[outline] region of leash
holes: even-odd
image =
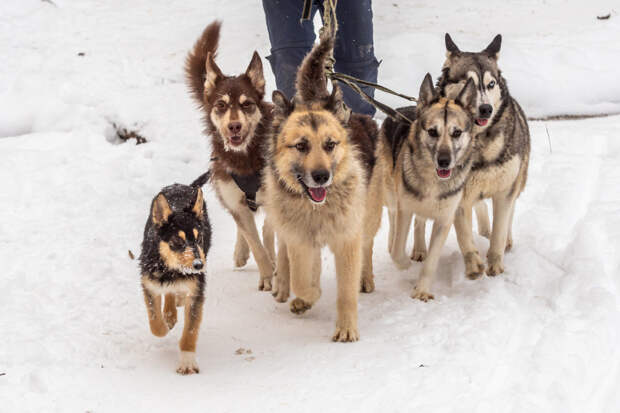
[[[334,70],[335,60],[332,53],[325,68],[325,75],[334,82],[341,82],[345,84],[355,91],[362,99],[389,117],[397,121],[403,121],[409,124],[414,122],[405,115],[397,110],[375,99],[362,90],[359,84],[371,87],[389,94],[391,94],[410,101],[417,102],[417,98],[396,92],[386,87],[379,84],[363,80]],[[324,0],[323,25],[319,32],[321,36],[327,35],[335,39],[337,28],[336,12],[337,0]],[[310,19],[312,0],[305,0],[303,5],[301,21]]]

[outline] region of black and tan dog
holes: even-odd
[[[382,207],[381,171],[376,159],[377,127],[374,121],[366,115],[351,114],[344,105],[340,88],[334,84],[331,94],[327,91],[326,79],[323,70],[327,58],[333,48],[333,39],[329,36],[321,36],[320,41],[303,61],[297,76],[297,94],[291,102],[281,92],[275,91],[272,98],[275,105],[272,138],[269,142],[268,161],[264,174],[267,216],[278,235],[277,275],[274,287],[275,299],[283,303],[289,297],[289,281],[296,297],[290,304],[291,312],[302,313],[310,308],[320,297],[321,248],[326,245],[333,251],[335,258],[338,292],[337,304],[338,314],[333,341],[356,341],[359,337],[357,322],[357,304],[359,291],[371,292],[374,288],[372,269],[372,254],[373,240],[380,224]]]
[[[449,98],[458,95],[466,83],[473,81],[476,86],[476,100],[471,109],[475,122],[473,132],[476,137],[476,158],[455,219],[455,225],[458,241],[464,258],[467,278],[474,279],[480,277],[484,271],[485,266],[473,241],[472,232],[472,206],[476,209],[480,233],[490,238],[490,247],[487,253],[487,275],[493,276],[504,272],[503,253],[512,247],[512,223],[516,201],[526,185],[530,151],[530,135],[526,116],[517,101],[510,95],[506,82],[498,66],[498,61],[502,37],[498,34],[482,52],[462,52],[447,33],[445,39],[447,55],[442,74],[438,84],[441,94]],[[491,197],[493,204],[493,224],[490,232],[486,206],[483,200]]]
[[[427,74],[420,88],[417,108],[406,108],[401,111],[416,121],[410,126],[387,119],[382,126],[380,134],[383,145],[382,159],[384,164],[392,167],[385,172],[385,199],[390,218],[389,249],[392,258],[399,268],[404,269],[412,264],[405,252],[406,239],[413,215],[434,220],[428,254],[411,297],[426,301],[433,298],[430,288],[436,272],[439,256],[450,229],[474,160],[474,140],[472,132],[474,121],[471,108],[475,103],[476,91],[474,81],[467,82],[458,96],[451,99],[439,96],[432,83],[431,76]],[[416,227],[416,236],[420,233]]]
[[[237,238],[234,254],[234,265],[240,268],[246,264],[251,250],[260,271],[259,290],[270,290],[274,259],[274,235],[267,220],[263,227],[263,246],[256,227],[254,214],[262,202],[261,173],[265,164],[262,150],[272,118],[272,105],[264,101],[265,83],[261,59],[255,51],[246,71],[238,76],[225,76],[214,61],[219,39],[220,23],[216,21],[208,25],[187,57],[186,64],[186,74],[192,95],[204,113],[205,131],[211,138],[211,181],[222,204],[232,215],[237,225]]]
[[[140,257],[141,279],[151,332],[156,336],[163,337],[173,328],[177,320],[176,304],[185,306],[185,324],[179,345],[181,353],[177,373],[184,374],[198,373],[199,369],[195,357],[195,350],[201,321],[204,298],[206,259],[211,240],[211,229],[201,188],[207,179],[209,174],[204,174],[190,186],[178,184],[167,186],[153,199],[150,214],[146,224]],[[162,315],[162,296],[166,296]]]

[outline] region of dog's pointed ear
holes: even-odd
[[[340,87],[335,81],[332,87],[332,91],[330,95],[327,100],[325,107],[325,109],[333,113],[338,119],[342,124],[347,124],[350,117],[351,111],[344,102],[342,89]]]
[[[205,63],[205,73],[204,92],[206,96],[210,95],[213,91],[218,80],[222,79],[224,77],[221,71],[214,61],[214,56],[212,53],[208,53]]]
[[[461,104],[465,108],[470,108],[474,106],[477,95],[477,91],[475,83],[473,79],[470,77],[456,99],[457,102]]]
[[[155,199],[153,203],[152,210],[152,220],[155,225],[159,226],[163,226],[168,220],[168,219],[172,213],[172,211],[164,195],[160,193]]]
[[[197,191],[196,200],[192,209],[192,211],[197,218],[201,220],[203,219],[204,215],[204,202],[203,193],[201,188],[197,188]]]
[[[418,106],[425,106],[427,105],[436,98],[437,94],[433,85],[432,77],[431,77],[430,73],[427,73],[421,85],[418,97]]]
[[[487,55],[491,58],[497,60],[499,56],[499,54],[501,47],[502,38],[501,34],[497,34],[493,40],[482,52],[483,53]]]
[[[451,37],[447,32],[445,35],[445,39],[446,51],[447,49],[446,55],[447,57],[451,57],[452,55],[456,55],[460,53],[462,53],[461,52],[458,47],[453,41]]]
[[[285,118],[289,116],[293,109],[293,105],[289,99],[279,90],[275,90],[272,95],[272,101],[274,105],[274,111],[276,115],[280,116]]]
[[[258,53],[254,51],[251,61],[245,73],[249,78],[254,88],[258,91],[261,96],[264,96],[265,90],[265,81],[263,73],[263,67],[261,59]]]

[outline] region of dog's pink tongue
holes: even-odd
[[[488,123],[488,119],[484,119],[480,118],[481,119],[477,119],[476,122],[479,126],[484,126]]]
[[[446,178],[450,177],[451,173],[451,170],[449,169],[437,169],[437,175],[442,178]]]
[[[315,202],[320,202],[324,200],[326,196],[326,189],[322,187],[317,187],[315,188],[310,188],[308,189],[310,194],[312,198]]]

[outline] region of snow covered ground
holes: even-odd
[[[175,181],[188,183],[205,170],[209,152],[196,111],[183,84],[182,61],[205,24],[218,17],[224,21],[219,64],[228,74],[244,70],[255,48],[265,57],[270,50],[259,1],[65,0],[5,0],[0,3],[0,177],[0,412],[237,411],[336,411],[355,407],[362,411],[565,412],[611,412],[620,411],[620,117],[560,122],[531,122],[532,153],[528,186],[517,205],[514,250],[506,256],[506,273],[500,277],[466,281],[454,233],[443,250],[433,302],[423,303],[408,298],[420,265],[398,272],[387,255],[385,224],[377,237],[375,254],[377,291],[359,298],[361,340],[353,345],[330,342],[336,310],[334,268],[331,254],[324,254],[323,297],[309,313],[297,318],[268,294],[256,290],[258,272],[253,260],[243,270],[232,270],[233,223],[209,190],[206,197],[214,229],[205,312],[197,352],[202,374],[184,378],[175,373],[179,327],[163,340],[150,335],[139,283],[137,263],[129,258],[127,249],[137,255],[150,201],[160,188]],[[502,2],[501,7],[475,1],[374,1],[376,44],[382,82],[414,95],[425,72],[437,76],[444,57],[443,33],[449,30],[462,50],[481,50],[498,31],[505,35],[500,64],[513,92],[530,116],[620,112],[620,88],[616,67],[620,62],[620,8],[611,1],[576,2],[559,0]],[[140,130],[150,143],[138,146],[116,143],[110,121]],[[274,80],[264,60],[269,90],[273,90]],[[478,236],[478,245],[484,254],[489,243]],[[612,12],[609,20],[598,21],[596,17]],[[393,98],[384,98],[390,104],[404,104]],[[237,348],[252,350],[238,356]]]

